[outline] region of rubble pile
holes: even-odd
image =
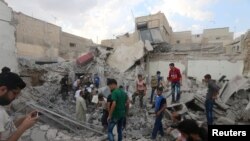
[[[24,140],[35,140],[38,138],[45,141],[50,141],[59,140],[63,141],[70,140],[74,141],[81,140],[105,140],[108,136],[102,131],[101,120],[101,111],[96,109],[95,105],[89,105],[87,113],[87,123],[78,123],[75,118],[75,103],[73,91],[69,92],[68,100],[64,101],[61,98],[60,85],[60,81],[64,75],[68,74],[71,85],[76,79],[74,74],[87,74],[94,75],[96,72],[101,78],[101,87],[97,90],[106,97],[110,92],[106,85],[107,78],[115,78],[119,85],[123,85],[127,90],[128,96],[131,97],[135,90],[135,81],[138,74],[145,74],[144,61],[135,61],[134,65],[124,72],[120,72],[118,69],[110,67],[107,62],[109,55],[113,53],[102,47],[96,47],[93,54],[95,55],[93,60],[83,65],[78,65],[74,62],[61,62],[52,64],[38,65],[35,61],[31,61],[23,58],[19,60],[21,74],[26,81],[31,83],[22,92],[22,96],[13,103],[14,110],[20,112],[24,105],[30,108],[39,109],[43,110],[44,112],[40,122],[26,133],[23,137]],[[242,124],[249,123],[250,119],[250,84],[248,79],[241,77],[237,77],[229,82],[225,81],[219,82],[221,89],[219,96],[214,107],[215,124]],[[171,96],[170,87],[165,87],[164,95],[167,99],[167,110],[163,121],[164,127],[172,123],[171,112],[176,111],[187,119],[194,119],[201,124],[206,124],[205,108],[204,105],[207,88],[204,84],[196,82],[191,78],[183,77],[182,94],[180,103],[171,104]],[[124,138],[128,140],[150,140],[150,136],[154,125],[154,113],[151,105],[148,100],[151,89],[148,85],[147,97],[144,98],[144,109],[139,108],[139,104],[131,105],[127,119],[127,125],[124,131]],[[169,134],[161,139],[167,140],[175,135]],[[146,81],[148,76],[144,75]]]

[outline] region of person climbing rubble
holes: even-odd
[[[137,96],[139,96],[140,106],[142,109],[143,105],[143,98],[146,94],[146,91],[147,89],[145,81],[144,82],[143,78],[141,74],[138,75],[138,80],[136,82],[136,91],[132,96],[132,103],[135,104],[135,100]]]
[[[68,86],[69,84],[68,79],[68,75],[66,75],[61,79],[60,83],[61,85],[61,89],[62,99],[65,101],[68,95]]]
[[[83,91],[80,91],[80,97],[79,95],[76,99],[76,119],[81,122],[86,122],[86,115],[87,109],[86,102],[84,98],[84,94]]]
[[[171,86],[172,102],[170,103],[176,103],[177,101],[177,104],[180,100],[181,96],[181,92],[180,87],[182,84],[182,76],[180,72],[180,69],[176,68],[178,67],[175,67],[174,63],[170,63],[169,65],[170,69],[168,77],[168,82],[171,82]],[[168,83],[167,84],[168,86]]]
[[[208,88],[206,96],[205,104],[205,108],[207,120],[207,125],[212,125],[213,123],[213,107],[215,99],[217,99],[217,96],[219,92],[220,87],[217,85],[215,83],[211,78],[211,75],[210,74],[206,74],[204,77],[205,81],[208,85]]]
[[[163,118],[167,103],[165,98],[162,96],[163,90],[163,88],[162,87],[158,87],[157,90],[157,96],[155,102],[155,121],[153,131],[151,137],[151,139],[155,140],[157,136],[158,131],[162,137],[163,135],[164,137],[164,134],[162,122],[162,118]]]
[[[10,117],[3,106],[9,105],[12,101],[20,95],[21,90],[25,88],[26,86],[25,82],[16,74],[11,72],[7,72],[9,73],[0,74],[0,140],[3,141],[17,141],[27,129],[31,128],[37,121],[39,117],[37,116],[39,112],[35,111],[34,111],[25,116],[25,117],[18,119],[16,123],[14,123],[12,117]]]

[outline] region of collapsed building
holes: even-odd
[[[101,78],[101,88],[98,90],[106,96],[110,93],[106,85],[106,78],[115,78],[119,84],[128,87],[128,93],[130,97],[135,89],[135,81],[138,74],[143,74],[149,85],[151,76],[155,74],[158,69],[161,73],[166,79],[169,62],[174,62],[182,71],[183,76],[182,97],[180,103],[174,104],[170,104],[170,92],[168,87],[164,93],[168,102],[167,110],[164,121],[167,123],[171,122],[171,111],[177,111],[186,118],[196,119],[201,124],[205,122],[204,105],[206,90],[206,86],[202,83],[203,75],[209,72],[221,87],[220,93],[214,109],[216,124],[249,124],[250,118],[249,112],[250,104],[250,79],[246,77],[250,75],[250,65],[249,61],[250,51],[250,31],[248,31],[238,39],[233,40],[233,33],[229,32],[229,28],[205,29],[202,34],[192,35],[191,31],[175,32],[172,29],[163,13],[158,13],[151,15],[139,17],[135,19],[136,28],[134,33],[127,33],[114,39],[103,40],[101,45],[94,44],[91,40],[63,32],[60,27],[26,15],[12,11],[3,0],[0,0],[0,41],[2,50],[0,53],[2,58],[0,62],[0,67],[8,66],[13,71],[19,73],[28,85],[23,92],[22,96],[13,103],[14,116],[32,109],[39,109],[43,114],[38,124],[24,134],[22,139],[27,140],[40,140],[44,141],[51,140],[106,140],[106,135],[101,131],[100,116],[99,111],[92,107],[88,110],[88,122],[84,123],[77,122],[75,118],[75,104],[70,97],[66,102],[61,100],[60,87],[60,81],[63,76],[68,74],[72,83],[79,75],[91,75],[98,73]],[[128,126],[124,136],[129,140],[146,140],[150,138],[151,131],[153,127],[154,119],[153,115],[148,114],[152,111],[150,103],[145,105],[146,108],[141,111],[136,104],[131,107],[128,118]],[[174,136],[174,133],[165,138]],[[147,92],[150,93],[150,87]]]

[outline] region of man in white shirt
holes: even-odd
[[[20,95],[21,89],[23,89],[26,85],[22,79],[16,74],[11,72],[3,74],[0,74],[0,141],[17,141],[25,131],[34,125],[38,119],[36,111],[32,112],[25,117],[20,119],[14,124],[13,119],[9,117],[3,106],[9,105],[14,99]]]
[[[86,116],[87,108],[85,100],[83,97],[84,95],[83,91],[80,91],[80,97],[79,95],[76,99],[76,119],[81,122],[86,122]]]

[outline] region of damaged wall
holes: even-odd
[[[231,62],[227,60],[189,60],[188,63],[188,76],[191,76],[197,78],[197,80],[201,81],[204,77],[205,74],[211,74],[212,78],[218,80],[221,76],[226,75],[226,78],[230,80],[231,79],[238,75],[240,75],[241,76],[243,72],[243,66],[244,68],[243,60],[239,60],[234,62]]]
[[[171,39],[171,43],[172,45],[179,44],[190,44],[192,41],[191,31],[183,31],[181,32],[173,32]]]
[[[216,28],[208,29],[204,29],[203,34],[202,44],[208,44],[219,43],[223,43],[223,47],[224,46],[228,44],[233,41],[234,32],[233,34],[233,32],[229,32],[229,27],[226,27],[222,28]]]
[[[172,35],[172,29],[168,22],[167,18],[165,17],[164,13],[158,12],[158,13],[150,15],[138,17],[137,16],[135,20],[136,22],[136,27],[139,32],[139,34],[142,36],[140,37],[143,41],[145,39],[155,43],[164,42],[170,43],[170,39]]]
[[[15,39],[14,32],[15,34],[15,29],[13,25],[12,24],[12,9],[8,7],[6,3],[2,0],[0,0],[0,40],[0,49],[1,47],[0,56],[1,56],[0,63],[0,69],[5,66],[9,67],[14,72],[18,72],[18,65],[16,55]]]
[[[117,36],[116,39],[110,39],[102,40],[101,43],[102,46],[110,47],[115,48],[123,44],[128,46],[132,45],[137,42],[139,41],[139,36],[137,31],[133,32],[135,33],[127,33],[123,35]]]
[[[33,58],[37,60],[50,61],[57,61],[58,56],[58,52],[60,40],[60,36],[61,28],[57,26],[32,17],[26,15],[21,13],[18,13],[14,12],[14,17],[16,24],[16,35],[17,41],[16,39],[16,44],[18,51],[18,56]]]
[[[185,65],[180,61],[176,61],[172,60],[174,61],[166,60],[167,61],[161,60],[163,61],[150,61],[149,66],[149,72],[151,76],[156,75],[156,72],[159,71],[161,72],[161,76],[165,77],[164,78],[165,81],[168,76],[169,69],[169,65],[170,63],[174,63],[176,67],[180,69],[181,73],[183,73],[186,69]]]
[[[149,71],[150,75],[155,75],[155,74],[157,70],[161,71],[165,79],[167,75],[169,70],[169,63],[174,62],[176,67],[180,68],[182,73],[187,74],[187,76],[193,77],[197,79],[198,81],[202,81],[203,78],[205,74],[209,73],[212,75],[213,79],[219,79],[221,76],[226,75],[226,79],[231,79],[239,75],[241,76],[243,72],[244,64],[242,57],[232,59],[234,60],[229,62],[230,58],[223,56],[213,55],[211,54],[207,56],[203,54],[202,56],[197,55],[175,54],[167,53],[165,54],[156,54],[151,56],[149,60],[150,60],[150,67]]]
[[[78,57],[82,54],[88,52],[89,48],[94,45],[93,41],[92,40],[77,36],[64,32],[61,32],[60,37],[60,43],[59,52],[59,56],[65,59],[66,60],[72,60]]]

